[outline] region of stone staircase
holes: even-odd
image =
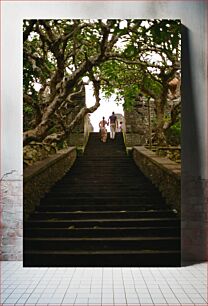
[[[73,167],[51,190],[41,201],[40,205],[27,222],[24,223],[24,267],[42,266],[83,267],[163,267],[180,266],[180,220],[176,213],[168,207],[158,191],[140,171],[131,157],[126,155],[122,134],[118,133],[115,140],[108,139],[107,143],[101,143],[98,133],[91,133],[84,155],[78,157]]]

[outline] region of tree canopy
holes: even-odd
[[[180,44],[181,40],[180,33],[180,20],[174,20],[83,20],[24,20],[23,27],[23,64],[24,132],[24,145],[28,144],[32,141],[45,141],[51,139],[64,140],[77,123],[82,118],[88,113],[95,111],[99,107],[100,99],[99,95],[101,88],[108,97],[115,92],[118,98],[123,97],[125,101],[124,108],[133,107],[139,95],[145,97],[150,97],[154,99],[157,122],[155,129],[159,141],[164,140],[164,130],[176,123],[180,109],[180,94],[176,94],[176,88],[180,79]],[[92,83],[93,81],[96,104],[90,108],[78,106],[76,98],[83,90],[84,83],[82,78],[87,76]],[[166,110],[168,102],[171,106],[168,121]]]

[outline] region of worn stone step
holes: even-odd
[[[79,178],[75,177],[73,178],[75,179],[66,181],[68,180],[63,181],[64,185],[59,183],[51,190],[64,189],[69,189],[73,187],[78,187],[77,185],[82,183],[82,189],[88,187],[93,187],[98,188],[96,187],[115,188],[113,189],[122,188],[140,190],[144,190],[146,189],[154,191],[160,194],[154,186],[149,186],[149,182],[141,182],[134,180],[132,180],[131,184],[123,183],[123,181],[116,180],[113,184],[107,180],[104,184],[102,178],[98,177],[93,177],[86,182],[85,182],[84,178],[80,177]]]
[[[170,250],[180,250],[180,237],[112,237],[114,238],[99,237],[63,238],[50,238],[24,238],[24,245],[28,250],[33,248],[37,250],[82,250],[92,250],[97,249],[102,250],[118,250],[122,248],[124,250],[134,249],[135,250],[164,250],[168,248]]]
[[[131,191],[136,192],[140,192],[141,194],[145,194],[148,192],[145,190],[145,186],[139,185],[132,186],[126,185],[121,185],[118,183],[113,185],[109,183],[107,184],[103,184],[101,180],[97,181],[95,180],[86,184],[85,183],[85,182],[80,180],[79,182],[73,182],[73,183],[62,186],[57,185],[56,187],[51,190],[52,193],[59,192],[79,191],[80,191],[80,187],[76,185],[78,184],[76,183],[84,184],[84,185],[81,190],[84,191],[89,189],[89,188],[95,192],[99,190],[104,190],[114,191],[114,189],[117,193],[122,187],[122,192],[129,192]],[[148,188],[148,190],[159,196],[159,193],[153,188]]]
[[[71,190],[67,192],[66,191],[64,192],[58,191],[60,192],[52,192],[50,193],[50,197],[62,199],[63,198],[70,198],[76,196],[77,199],[87,198],[90,199],[90,198],[94,199],[98,197],[98,196],[108,198],[111,196],[114,197],[121,197],[126,198],[127,202],[128,200],[128,196],[131,195],[131,197],[138,197],[139,195],[144,198],[146,197],[147,199],[148,195],[148,192],[146,191],[140,193],[139,191],[132,191],[132,190],[128,192],[126,191],[120,192],[116,190],[100,190],[95,193],[93,190],[83,191],[84,192],[80,191],[81,192]],[[158,195],[153,193],[153,200],[155,196],[156,198],[157,196]],[[160,199],[159,197],[158,200]]]
[[[49,192],[41,201],[36,211],[24,225],[24,251],[23,256],[24,266],[34,266],[43,267],[54,266],[61,267],[65,266],[94,267],[98,266],[107,267],[137,267],[180,266],[180,218],[166,204],[160,193],[142,173],[135,164],[132,158],[126,154],[122,134],[117,134],[114,141],[108,140],[106,144],[101,143],[99,133],[91,133],[84,154],[79,156],[71,169]]]
[[[120,250],[106,250],[76,251],[50,251],[28,250],[24,252],[23,257],[23,266],[26,267],[94,267],[164,267],[181,267],[181,258],[179,250],[159,250],[161,251],[155,250]]]
[[[61,220],[80,219],[101,219],[99,218],[107,219],[111,219],[115,218],[116,221],[116,219],[139,218],[159,218],[164,217],[168,218],[169,217],[173,218],[178,216],[172,211],[135,211],[131,212],[124,210],[120,210],[122,211],[98,211],[100,212],[92,211],[87,211],[59,212],[58,211],[52,212],[53,211],[47,212],[35,212],[32,217],[31,220],[49,220],[54,218],[63,219]]]
[[[127,203],[123,204],[106,204],[104,205],[99,203],[95,204],[87,203],[75,204],[71,204],[71,202],[69,201],[62,203],[58,201],[52,204],[52,206],[49,202],[46,206],[43,202],[42,205],[38,206],[36,211],[46,212],[55,211],[59,212],[74,211],[78,211],[76,210],[83,211],[98,211],[96,212],[110,210],[116,212],[123,211],[121,210],[135,211],[139,210],[148,211],[155,210],[157,207],[156,205],[150,204],[141,205],[137,204],[132,205]],[[158,205],[158,210],[159,209],[161,209],[161,205]]]
[[[77,185],[78,184],[86,184],[89,186],[93,185],[92,186],[96,185],[96,187],[102,186],[111,188],[110,187],[112,186],[112,182],[108,182],[107,179],[104,185],[101,177],[93,177],[89,179],[88,180],[86,183],[83,177],[75,177],[68,179],[66,179],[66,178],[58,182],[53,188],[53,190],[60,188],[60,189],[69,188],[70,188]],[[135,179],[132,179],[131,184],[128,183],[128,184],[123,181],[123,179],[117,179],[117,177],[113,185],[114,188],[121,188],[125,187],[132,188],[139,188],[143,189],[147,188],[150,189],[155,190],[155,187],[153,186],[150,187],[148,182],[141,181],[140,183],[139,179],[137,182]],[[82,186],[83,189],[86,186]]]
[[[36,228],[29,228],[25,229],[24,233],[24,237],[54,237],[52,238],[59,237],[105,237],[136,237],[140,236],[145,237],[153,237],[158,236],[165,237],[169,236],[170,237],[180,237],[180,227],[172,226],[168,226],[164,227],[121,227],[113,228],[115,227],[101,228],[97,227],[89,228],[75,228],[71,227],[65,228],[44,228],[40,227]]]
[[[77,219],[73,220],[73,219],[68,220],[64,220],[57,218],[53,217],[55,218],[48,220],[30,220],[26,222],[25,226],[28,227],[58,227],[62,228],[67,227],[72,227],[72,226],[76,228],[95,227],[95,226],[100,227],[141,227],[160,226],[158,227],[173,226],[179,226],[180,224],[179,220],[175,218],[141,218],[135,219],[137,218],[129,219],[131,218],[125,219],[95,219],[97,220],[91,219],[85,219],[87,220]]]
[[[153,198],[148,196],[148,194],[141,194],[139,198],[137,195],[126,194],[125,197],[121,195],[114,194],[110,194],[110,195],[106,193],[101,195],[93,193],[83,194],[78,193],[77,195],[73,194],[64,196],[58,195],[53,194],[52,196],[50,192],[45,198],[46,201],[50,200],[51,203],[56,201],[56,203],[58,198],[60,202],[65,201],[78,202],[85,203],[89,202],[94,203],[123,203],[121,202],[126,203],[132,204],[141,203],[156,203],[154,204],[160,203],[164,203],[164,199],[160,197],[155,197]],[[41,201],[45,202],[44,200]]]
[[[56,205],[54,206],[60,205],[68,207],[79,206],[93,206],[101,207],[105,210],[109,205],[116,208],[121,206],[121,209],[127,209],[127,207],[136,206],[140,209],[140,207],[144,207],[154,209],[160,209],[165,208],[163,209],[168,209],[167,205],[165,205],[165,201],[160,199],[160,198],[152,200],[153,199],[145,198],[145,197],[138,199],[137,197],[135,198],[123,198],[119,199],[114,197],[115,198],[102,197],[104,198],[92,197],[88,197],[87,199],[83,197],[75,197],[77,198],[71,197],[52,197],[48,196],[48,197],[41,200],[41,206],[47,206]]]

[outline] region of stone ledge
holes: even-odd
[[[145,156],[146,156],[150,157],[152,162],[162,168],[163,168],[163,170],[170,174],[171,174],[175,175],[180,181],[181,175],[181,166],[177,163],[165,157],[160,157],[156,155],[157,154],[149,150],[144,147],[141,147],[135,146],[134,149],[139,151],[139,152]]]
[[[31,179],[35,174],[35,176],[41,173],[47,169],[49,167],[55,164],[62,159],[68,156],[69,153],[77,149],[75,147],[71,147],[68,149],[66,149],[58,151],[58,153],[47,158],[43,160],[39,161],[37,161],[34,165],[30,166],[29,166],[25,169],[24,170],[24,183],[25,183]]]
[[[71,167],[76,159],[77,155],[76,149],[75,147],[71,147],[65,150],[61,150],[56,154],[34,164],[34,165],[30,166],[24,170],[24,180],[23,178],[24,186],[23,191],[24,199],[23,197],[24,215],[24,219],[26,220],[40,203],[40,199],[44,196],[57,181],[60,180]]]
[[[163,196],[166,200],[167,204],[173,207],[179,212],[181,211],[181,166],[173,161],[172,161],[167,158],[163,157],[159,157],[153,152],[141,146],[135,146],[133,149],[133,157],[137,165],[140,169],[152,182],[152,183],[156,185],[161,192]]]

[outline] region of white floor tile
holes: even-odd
[[[153,302],[158,305],[164,303],[171,305],[206,305],[207,293],[207,264],[202,264],[179,268],[103,268],[96,269],[86,268],[33,268],[23,268],[21,262],[1,262],[2,282],[1,286],[2,294],[1,300],[6,305],[10,305],[16,301],[18,305],[26,303],[27,305],[37,303],[40,305],[44,303],[61,305],[60,303],[80,305],[87,305],[91,302],[100,303],[102,299],[102,305],[132,305],[136,305],[137,301],[142,305],[148,304],[153,306]]]
[[[132,298],[137,299],[138,298],[137,294],[126,294],[126,297],[127,299]]]
[[[102,291],[102,286],[99,288],[92,288],[88,290],[92,293],[101,293]],[[112,289],[111,288],[111,290],[112,290]],[[79,292],[80,292],[80,291],[79,290]]]
[[[153,304],[153,301],[150,299],[140,299],[140,303],[141,305],[145,304],[149,304],[149,305]]]
[[[102,293],[105,294],[113,294],[113,289],[111,288],[106,288],[108,289],[104,288],[103,287]]]
[[[109,301],[113,302],[114,300],[115,299],[111,296],[109,297],[104,297],[102,298],[102,302],[108,301],[109,303]]]
[[[102,294],[101,298],[104,299],[114,299],[114,294],[113,293],[107,294],[103,293],[105,294]]]
[[[114,299],[114,300],[115,305],[119,305],[122,304],[120,305],[126,304],[126,300],[124,299],[125,300],[121,299]]]
[[[62,303],[64,304],[71,303],[73,304],[75,302],[76,298],[77,297],[66,297],[64,298]]]
[[[175,298],[165,298],[165,299],[168,305],[169,304],[179,304],[179,301]]]
[[[191,294],[189,295],[188,295],[191,300],[194,304],[201,303],[205,303],[205,300],[199,295],[195,294]]]
[[[99,304],[101,304],[101,299],[92,299],[90,297],[88,301],[90,306],[92,303],[92,305],[97,304],[101,305]]]
[[[182,305],[185,304],[193,304],[191,300],[187,297],[183,297],[177,296],[177,298]]]
[[[127,298],[127,303],[130,303],[128,304],[133,303],[136,304],[134,303],[139,303],[139,299],[137,298],[132,298],[134,297],[130,298]]]
[[[82,305],[88,304],[88,298],[84,298],[82,299],[77,299],[75,300],[75,304]]]

